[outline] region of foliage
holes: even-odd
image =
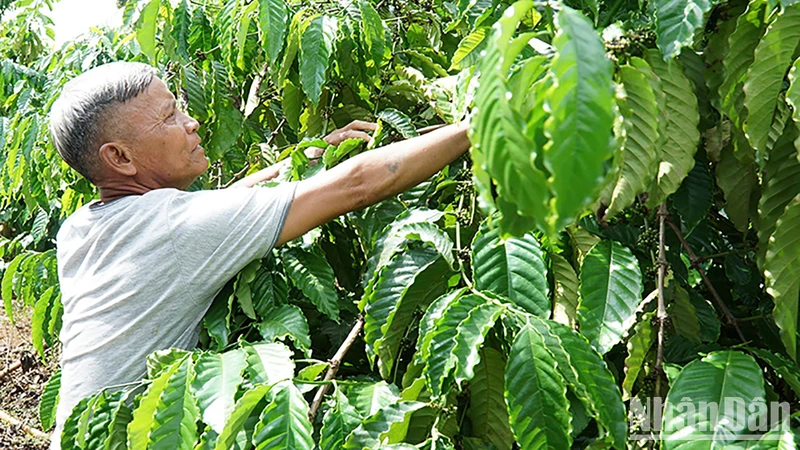
[[[191,352],[168,351],[152,354],[138,392],[105,390],[76,406],[60,438],[63,448],[535,448],[642,447],[647,443],[627,436],[666,438],[661,447],[747,445],[729,423],[764,419],[767,414],[725,410],[718,416],[688,406],[739,398],[755,408],[766,401],[800,402],[797,338],[800,212],[797,65],[800,4],[759,0],[622,2],[390,1],[287,2],[283,0],[127,1],[122,28],[98,30],[54,50],[47,1],[24,0],[0,11],[0,244],[3,304],[9,317],[14,299],[34,309],[34,340],[39,353],[56,344],[62,313],[53,246],[60,222],[96,195],[94,188],[60,161],[46,133],[49,105],[68,78],[113,59],[145,61],[155,65],[187,111],[197,119],[212,166],[190,189],[213,189],[286,157],[293,165],[277,182],[309,178],[353,156],[435,124],[470,119],[471,152],[407,193],[338,218],[246,267],[219,293],[202,324],[201,347]],[[373,142],[326,146],[319,138],[353,120],[378,120]],[[625,419],[636,402],[667,395],[662,434]],[[757,429],[758,448],[795,448],[791,419]],[[348,352],[334,381],[323,380],[325,369],[359,315],[364,321],[364,334]],[[44,429],[52,425],[59,376],[49,382],[40,412]],[[318,415],[309,418],[310,404],[320,384],[333,384]],[[328,146],[322,160],[310,165],[303,148]],[[709,427],[710,434],[686,425],[689,419]],[[663,287],[655,273],[662,264],[668,272]],[[670,316],[666,322],[655,311],[660,301]]]

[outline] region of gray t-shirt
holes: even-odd
[[[202,319],[218,291],[248,263],[269,253],[278,239],[294,194],[296,183],[286,183],[274,188],[228,189],[188,193],[174,189],[157,189],[142,195],[127,196],[107,204],[85,205],[65,221],[57,236],[58,269],[64,308],[60,339],[62,343],[62,382],[52,449],[57,447],[63,423],[79,400],[105,387],[134,381],[146,374],[145,357],[156,350],[174,347],[190,349],[196,345]]]

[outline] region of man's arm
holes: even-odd
[[[363,208],[404,191],[427,179],[465,152],[471,145],[466,135],[467,123],[462,123],[442,128],[425,135],[392,144],[378,149],[360,154],[325,172],[298,183],[293,200],[277,245],[301,236],[310,230],[345,213]]]

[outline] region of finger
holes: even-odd
[[[350,130],[344,132],[345,139],[361,139],[369,143],[372,139],[370,135],[362,131]]]
[[[377,123],[355,120],[346,126],[345,129],[352,130],[377,130]]]

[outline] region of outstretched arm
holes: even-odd
[[[427,179],[466,151],[471,145],[466,135],[467,123],[461,123],[442,128],[425,135],[399,142],[371,151],[360,154],[329,170],[299,183],[282,232],[278,244],[297,238],[312,229],[345,213],[363,208],[404,191]]]

